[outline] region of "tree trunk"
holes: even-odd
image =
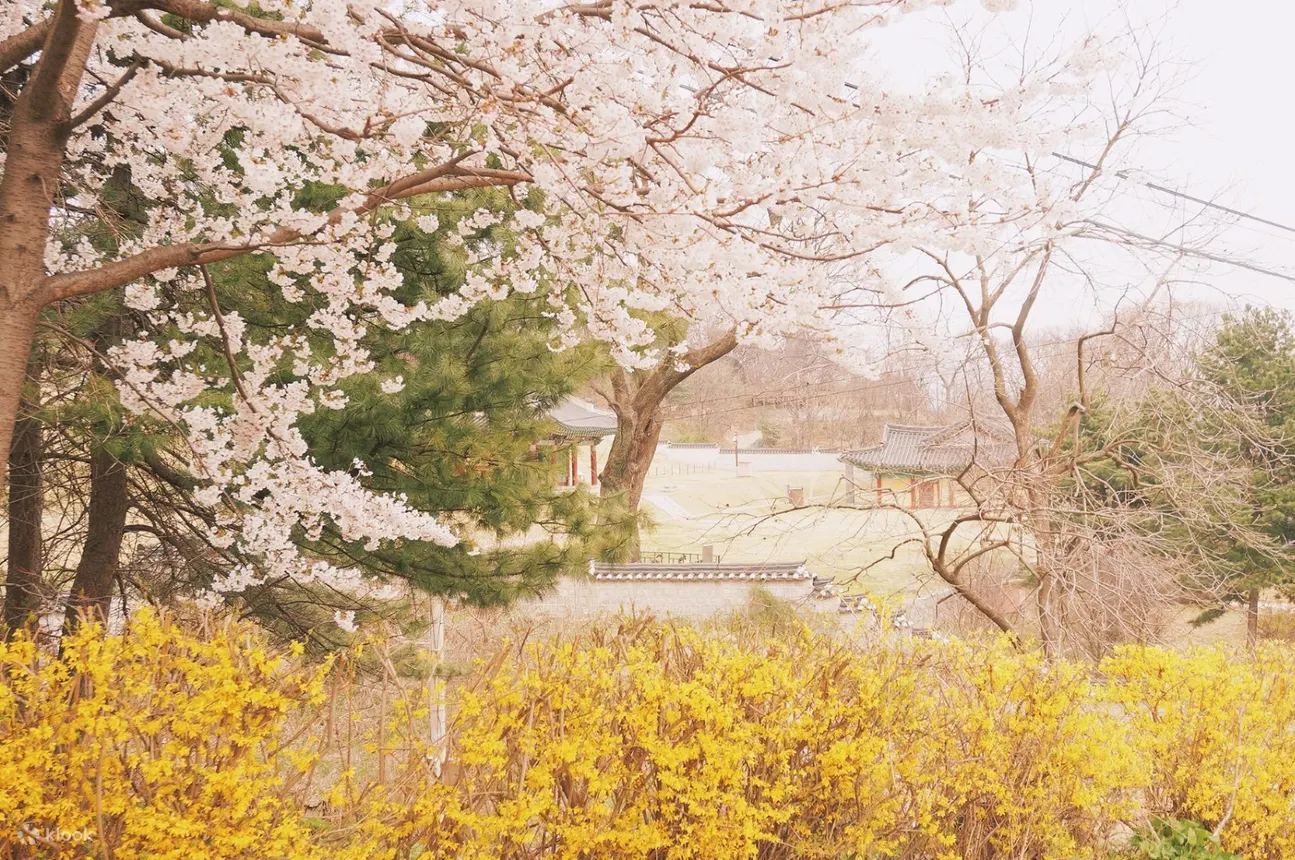
[[[663,365],[648,371],[628,372],[618,367],[611,376],[611,394],[603,394],[618,417],[618,426],[606,464],[599,478],[602,497],[608,498],[620,495],[630,515],[637,515],[648,470],[654,456],[664,422],[661,412],[663,401],[670,392],[699,369],[723,357],[737,346],[736,334],[731,329],[709,344],[686,351],[677,365]],[[640,557],[640,532],[635,520],[630,537],[630,561],[638,561]]]
[[[1054,577],[1051,573],[1041,572],[1039,586],[1036,593],[1036,597],[1041,643],[1045,657],[1050,660],[1060,657],[1061,631],[1054,594]]]
[[[1063,556],[1060,546],[1061,539],[1051,509],[1046,502],[1046,496],[1036,485],[1027,489],[1030,513],[1026,522],[1034,538],[1036,556],[1034,566],[1038,587],[1035,594],[1041,644],[1045,657],[1050,660],[1060,657],[1063,634],[1062,620],[1057,603],[1056,589],[1059,572],[1053,565],[1052,561]],[[1022,431],[1018,429],[1016,433],[1019,439]]]
[[[1259,612],[1260,588],[1250,588],[1247,594],[1247,611],[1246,615],[1247,627],[1247,647],[1252,649],[1257,646],[1259,639]]]
[[[22,400],[20,416],[14,426],[10,457],[8,509],[8,565],[2,618],[6,637],[31,623],[39,610],[41,577],[43,569],[42,517],[43,511],[42,460],[43,450],[43,428],[40,421],[33,413],[39,402],[39,367],[30,362],[27,372],[26,396]]]
[[[14,443],[15,424],[21,409],[21,403],[38,312],[36,308],[5,301],[5,292],[9,288],[4,273],[0,271],[0,486],[6,486],[10,453]]]
[[[656,450],[663,424],[659,414],[659,402],[652,405],[641,415],[632,403],[618,410],[618,428],[603,471],[600,476],[601,494],[604,498],[621,496],[626,512],[632,516],[638,513],[647,474]],[[639,561],[641,554],[640,530],[636,521],[631,527],[629,553],[629,561]]]
[[[0,487],[6,482],[13,431],[37,316],[42,307],[54,299],[46,288],[45,252],[48,239],[50,215],[59,192],[66,145],[72,130],[72,111],[98,24],[81,18],[77,2],[62,0],[56,6],[36,69],[15,102],[9,119],[4,168],[0,173]]]
[[[68,601],[64,629],[65,634],[75,629],[83,613],[88,618],[106,621],[109,616],[113,586],[119,573],[119,559],[129,505],[126,467],[103,448],[98,448],[91,454],[91,475],[87,535]]]

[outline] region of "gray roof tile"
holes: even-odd
[[[885,425],[881,445],[844,452],[840,457],[841,461],[869,470],[935,473],[948,473],[960,471],[973,463],[986,467],[1005,466],[1015,460],[1016,450],[1011,431],[996,423],[967,421],[945,426]]]
[[[599,408],[588,402],[574,397],[568,397],[553,407],[548,415],[559,425],[561,433],[568,435],[603,436],[614,434],[617,428],[617,418],[614,412]]]
[[[813,581],[814,577],[803,562],[751,563],[695,563],[673,564],[638,563],[612,564],[594,561],[590,563],[589,571],[592,578],[601,581],[653,580],[688,581],[765,581],[776,580],[785,581],[798,580]]]

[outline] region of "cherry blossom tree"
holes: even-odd
[[[732,331],[741,342],[768,342],[793,329],[828,330],[838,268],[887,246],[948,248],[975,254],[1032,231],[1036,240],[1058,223],[1045,182],[982,157],[993,150],[1047,152],[1059,125],[1037,105],[1083,89],[1102,59],[1090,39],[1070,59],[987,94],[973,82],[944,78],[911,93],[881,86],[866,74],[869,43],[898,17],[930,4],[911,0],[667,3],[448,2],[395,8],[366,2],[270,0],[248,8],[194,0],[14,0],[0,23],[2,177],[0,203],[0,480],[5,475],[30,344],[44,308],[119,287],[134,310],[165,319],[181,333],[169,341],[129,340],[114,351],[122,401],[183,431],[203,503],[226,506],[217,533],[286,576],[314,577],[329,567],[300,553],[288,535],[327,523],[347,540],[457,542],[453,529],[395,497],[366,491],[351,473],[321,468],[309,459],[295,421],[316,409],[345,408],[340,381],[373,370],[362,339],[371,329],[456,317],[483,297],[542,291],[560,328],[555,349],[584,337],[604,340],[626,368],[686,363],[695,343],[657,350],[652,316],[667,313],[697,331]],[[505,225],[517,238],[506,247],[466,237],[500,215],[486,211],[463,227],[471,271],[457,295],[409,306],[392,298],[401,276],[390,262],[393,219],[419,215],[435,197],[481,187],[509,188],[518,204]],[[180,312],[166,294],[202,288],[205,266],[249,253],[264,255],[282,297],[312,309],[307,325],[331,337],[331,349],[313,350],[294,332],[250,342],[238,314]],[[102,217],[113,182],[130,184],[144,199],[137,228],[106,245],[87,241],[83,226]],[[249,368],[218,379],[197,372],[185,360],[201,339],[214,342]],[[213,389],[237,393],[231,409],[201,401]],[[250,570],[233,572],[223,587],[241,589],[258,576]],[[993,215],[968,203],[986,198],[1004,204]]]
[[[613,367],[605,383],[593,387],[617,415],[617,429],[600,480],[602,497],[618,497],[626,513],[635,514],[639,509],[647,476],[665,421],[664,402],[669,394],[697,371],[728,355],[737,345],[736,333],[731,329],[689,349],[670,362],[639,369]],[[639,529],[635,522],[630,535],[629,558],[636,561],[640,558],[641,543]]]

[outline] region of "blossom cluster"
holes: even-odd
[[[240,502],[238,520],[220,524],[265,571],[300,576],[314,566],[293,551],[289,531],[331,517],[354,539],[455,541],[447,529],[395,499],[379,499],[354,478],[323,472],[308,459],[294,423],[314,408],[345,408],[339,382],[374,369],[363,342],[369,330],[458,317],[479,300],[542,290],[561,329],[554,348],[587,338],[601,340],[627,366],[659,362],[649,312],[668,312],[700,330],[733,328],[745,342],[768,343],[801,328],[831,336],[844,267],[851,285],[890,295],[871,254],[919,247],[972,256],[1049,240],[1074,220],[1066,185],[1031,171],[1005,170],[993,153],[1042,153],[1084,124],[1039,106],[1082,89],[1101,68],[1088,45],[1005,86],[942,78],[911,92],[885,86],[869,74],[869,40],[899,17],[935,3],[720,2],[562,4],[476,0],[405,4],[399,13],[372,2],[267,0],[252,7],[160,0],[147,4],[82,3],[82,23],[95,36],[77,107],[88,111],[68,141],[64,171],[74,205],[57,210],[46,256],[51,285],[64,297],[125,285],[130,306],[183,332],[178,342],[128,342],[117,351],[123,400],[131,409],[152,411],[183,430],[207,498]],[[413,217],[430,228],[443,196],[486,186],[511,189],[519,203],[502,224],[516,238],[507,250],[471,237],[498,213],[467,219],[449,240],[465,243],[470,270],[458,294],[409,305],[394,298],[403,280],[393,261],[393,218]],[[313,354],[298,332],[250,342],[238,315],[177,313],[163,293],[203,288],[195,266],[247,253],[271,256],[270,278],[285,299],[311,308],[305,325],[333,343]],[[149,201],[138,230],[123,232],[106,251],[78,234],[86,212],[107,211],[106,189],[122,171]],[[189,354],[198,339],[212,340],[249,367],[230,408],[195,405],[205,391],[231,389],[237,380],[198,372]],[[20,0],[0,23],[1,40],[45,16],[39,3]],[[305,188],[330,189],[328,207],[300,203]],[[290,360],[296,380],[284,383],[272,370]],[[248,570],[225,585],[246,584],[256,577]]]

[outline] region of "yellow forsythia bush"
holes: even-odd
[[[1198,649],[1185,654],[1162,648],[1121,648],[1101,665],[1110,682],[1106,689],[1107,700],[1118,705],[1126,716],[1138,760],[1148,770],[1144,778],[1146,807],[1157,816],[1199,820],[1213,830],[1222,821],[1222,846],[1251,860],[1288,860],[1295,857],[1295,650],[1286,644],[1262,644],[1252,657],[1240,657],[1219,649]]]
[[[1250,659],[1216,650],[1120,649],[1100,665],[1052,663],[999,642],[944,644],[911,640],[856,646],[806,631],[771,640],[637,621],[500,654],[453,691],[448,763],[442,768],[428,740],[428,691],[334,672],[327,697],[324,674],[291,655],[272,656],[249,629],[235,625],[198,637],[145,613],[133,619],[127,636],[103,639],[91,629],[68,642],[62,662],[21,640],[0,649],[0,843],[24,857],[338,858],[345,860],[724,858],[1107,859],[1129,831],[1153,816],[1189,818],[1221,831],[1224,848],[1254,860],[1295,857],[1295,651],[1274,645]],[[23,826],[87,832],[88,841],[22,843]],[[326,772],[328,785],[303,788]]]
[[[1039,657],[1015,654],[1004,644],[874,648],[863,653],[809,633],[752,649],[722,637],[650,624],[615,636],[604,633],[530,651],[525,659],[507,664],[484,687],[462,696],[451,779],[423,790],[414,803],[390,802],[371,822],[373,857],[398,858],[426,848],[431,856],[450,858],[769,858],[793,856],[955,858],[1102,856],[1112,823],[1133,813],[1138,771],[1120,719],[1108,709],[1091,706],[1094,685],[1077,667],[1045,667]]]
[[[64,641],[61,661],[22,638],[0,647],[0,844],[22,857],[112,857],[121,860],[207,860],[211,858],[299,858],[313,856],[299,806],[283,793],[279,768],[290,766],[286,756],[276,755],[285,719],[294,710],[322,701],[323,670],[288,669],[282,659],[268,656],[241,625],[198,639],[145,611],[133,617],[128,635],[105,637],[97,626],[88,625]]]

